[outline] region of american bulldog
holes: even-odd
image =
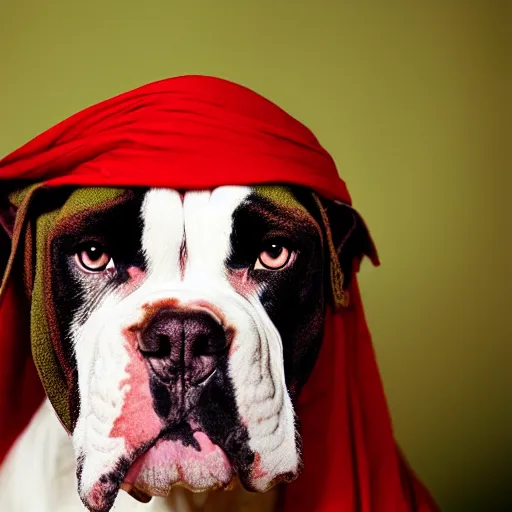
[[[349,205],[319,199],[304,187],[266,186],[225,186],[208,190],[80,188],[58,188],[43,194],[32,215],[37,250],[32,264],[42,266],[40,292],[32,294],[33,311],[45,316],[59,360],[72,382],[71,393],[76,407],[71,410],[70,435],[62,428],[49,402],[44,403],[11,451],[0,473],[0,510],[14,512],[129,511],[280,511],[280,488],[301,473],[301,436],[294,404],[311,373],[321,346],[324,313],[330,298],[329,241],[335,245],[347,287],[354,260],[369,251],[366,228]],[[328,229],[325,218],[337,218]]]

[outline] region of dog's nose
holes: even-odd
[[[224,329],[209,313],[201,311],[193,311],[189,312],[172,310],[163,310],[156,314],[150,323],[141,333],[139,341],[139,349],[149,362],[154,372],[161,380],[171,382],[181,379],[184,385],[197,385],[202,383],[214,372],[219,358],[227,353],[228,343]]]

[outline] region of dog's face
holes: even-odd
[[[322,337],[328,271],[322,218],[309,191],[275,186],[259,187],[236,186],[204,191],[179,191],[167,189],[126,189],[103,195],[101,189],[76,189],[62,207],[77,212],[59,216],[49,240],[45,265],[54,308],[53,335],[60,338],[60,358],[71,377],[75,407],[72,411],[72,436],[77,458],[80,496],[91,510],[109,510],[122,483],[151,495],[166,495],[175,483],[197,491],[227,487],[236,475],[247,489],[263,492],[279,482],[293,479],[301,469],[301,450],[293,404],[313,368]],[[346,242],[354,228],[355,216],[350,212],[346,226],[333,235]],[[351,263],[358,250],[346,249],[344,273],[351,273]]]

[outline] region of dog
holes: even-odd
[[[317,198],[310,190],[296,186],[267,185],[263,186],[224,186],[208,190],[124,188],[63,187],[46,192],[37,205],[37,243],[44,247],[35,264],[42,265],[45,294],[40,296],[48,315],[49,330],[59,358],[71,382],[70,436],[53,413],[59,407],[54,396],[49,396],[11,450],[0,472],[0,509],[12,512],[44,512],[105,511],[279,511],[283,487],[299,475],[302,468],[302,446],[295,404],[313,369],[322,344],[325,311],[331,299],[329,247],[334,246],[347,289],[354,271],[354,262],[369,252],[369,236],[361,219],[349,205]],[[336,220],[326,226],[325,218]]]

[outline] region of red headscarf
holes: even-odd
[[[67,184],[86,186],[146,186],[188,189],[263,183],[288,183],[308,187],[324,197],[352,204],[344,182],[339,178],[334,162],[309,130],[274,104],[248,89],[225,80],[202,76],[182,76],[149,84],[83,110],[40,135],[0,161],[0,180],[18,180],[55,186]],[[330,512],[433,512],[438,508],[409,468],[397,448],[355,278],[350,287],[351,306],[327,313],[323,347],[313,373],[300,398],[298,408],[303,441],[304,471],[297,481],[287,485],[285,511]],[[1,285],[0,308],[0,461],[29,421],[44,395],[31,359],[26,325],[21,324],[13,276]]]

